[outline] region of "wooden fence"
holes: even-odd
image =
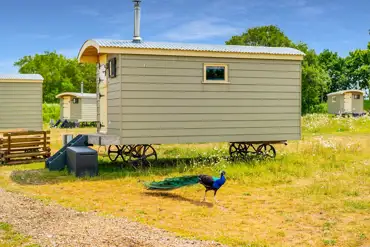
[[[0,163],[8,165],[15,164],[22,164],[45,161],[46,158],[50,157],[51,153],[50,146],[50,131],[20,131],[18,132],[9,132],[0,134]]]

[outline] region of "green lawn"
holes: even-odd
[[[57,202],[62,205],[80,210],[95,210],[103,214],[128,217],[132,220],[168,230],[182,236],[208,240],[215,240],[234,246],[368,246],[370,237],[370,121],[369,117],[355,119],[333,118],[323,115],[310,115],[303,118],[303,136],[301,141],[290,141],[288,146],[277,146],[277,159],[266,161],[232,162],[227,159],[229,146],[225,143],[208,144],[170,145],[156,146],[160,160],[157,165],[146,171],[136,171],[129,167],[122,170],[109,164],[106,157],[101,158],[100,176],[90,179],[78,179],[64,172],[50,172],[44,169],[44,164],[37,164],[0,168],[0,186],[43,200]],[[204,173],[217,175],[220,170],[226,170],[227,182],[218,193],[219,204],[213,204],[211,192],[206,203],[199,203],[205,190],[199,185],[163,193],[147,192],[143,185],[144,181],[158,180],[168,177]],[[52,136],[60,136],[59,130],[53,130]]]

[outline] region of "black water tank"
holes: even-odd
[[[97,151],[85,146],[79,146],[77,147],[68,147],[67,150],[67,166],[70,173],[74,173],[76,177],[91,176],[96,176],[98,173],[98,156]]]

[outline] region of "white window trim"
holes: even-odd
[[[336,96],[332,96],[332,103],[336,103]]]
[[[228,64],[214,63],[205,63],[203,69],[203,79],[202,83],[209,84],[229,84],[229,74],[228,72],[229,68]],[[225,80],[206,80],[206,68],[209,66],[221,66],[225,67]]]
[[[359,94],[355,94],[354,92],[353,97],[356,101],[357,100],[361,99],[361,95]],[[359,96],[359,98],[356,98],[356,96]]]

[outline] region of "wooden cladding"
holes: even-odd
[[[12,132],[4,133],[0,139],[0,163],[5,165],[20,164],[39,162],[45,161],[46,158],[50,157],[51,153],[50,146],[50,131],[24,131],[20,132]]]

